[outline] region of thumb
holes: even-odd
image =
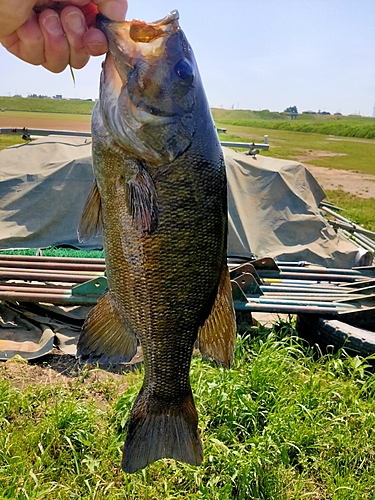
[[[127,0],[93,0],[93,2],[98,8],[99,12],[107,17],[112,20],[117,21],[123,21],[127,12],[128,4]]]
[[[25,23],[37,2],[37,0],[7,0],[0,2],[0,39],[7,37],[14,32]]]

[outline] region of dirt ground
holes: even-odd
[[[88,115],[87,120],[81,121],[75,121],[57,118],[53,120],[41,117],[42,118],[27,118],[5,117],[0,114],[0,128],[13,128],[21,129],[25,128],[47,130],[63,130],[83,132],[90,132],[91,127],[90,118]]]
[[[306,167],[319,183],[324,190],[342,190],[354,194],[359,197],[366,198],[375,198],[375,175],[366,174],[349,171],[332,169],[316,166],[309,164],[305,164]],[[303,158],[298,160],[303,163]]]

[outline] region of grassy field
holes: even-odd
[[[197,357],[193,359],[191,374],[205,454],[204,462],[200,467],[178,464],[172,460],[162,460],[133,475],[122,474],[120,467],[122,449],[130,408],[141,385],[142,370],[116,379],[98,376],[100,371],[94,367],[69,374],[69,384],[32,384],[21,390],[17,386],[22,378],[7,376],[13,362],[0,366],[0,499],[124,499],[285,500],[311,499],[316,500],[369,500],[374,498],[375,456],[374,430],[375,426],[375,377],[365,359],[347,357],[344,352],[322,356],[301,342],[290,323],[279,322],[272,331],[260,328],[243,329],[237,345],[236,360],[231,370],[223,370]]]
[[[44,111],[39,112],[17,111],[8,110],[0,113],[0,118],[4,119],[7,118],[17,118],[21,120],[24,118],[51,120],[51,113]],[[90,123],[91,118],[91,114],[77,113],[59,113],[52,113],[55,122],[67,121],[80,122],[85,122]]]
[[[348,117],[339,115],[321,115],[299,114],[297,120],[290,120],[285,113],[272,113],[266,110],[257,112],[242,110],[225,110],[213,108],[212,113],[215,121],[225,125],[243,126],[248,127],[261,128],[273,130],[281,130],[299,132],[360,138],[375,138],[375,119],[367,117],[353,116]]]
[[[93,100],[67,100],[63,99],[41,98],[3,97],[5,96],[0,96],[0,112],[12,111],[15,112],[27,112],[50,113],[76,114],[91,115],[94,104]]]

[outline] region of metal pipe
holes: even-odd
[[[375,232],[370,231],[365,229],[339,214],[327,207],[321,207],[322,209],[331,215],[335,217],[345,225],[343,225],[336,221],[328,221],[331,225],[336,225],[341,228],[349,231],[352,232],[353,230],[359,233],[365,234],[369,236],[372,236],[372,238],[375,238]]]
[[[84,274],[92,277],[99,276],[103,276],[104,272],[99,271],[95,271],[75,269],[60,270],[58,269],[51,269],[42,270],[44,269],[26,268],[22,267],[22,271],[18,269],[13,270],[12,268],[6,267],[0,267],[0,277],[4,273],[10,274],[11,273],[21,273],[23,272],[29,274],[39,274],[43,275],[45,271],[47,275],[50,271],[57,275],[69,273],[68,274],[76,275],[74,274],[80,275]]]
[[[346,230],[350,232],[355,232],[366,235],[371,236],[375,239],[375,234],[371,231],[365,229],[353,223],[344,223],[336,221],[328,221],[334,228],[338,228]]]
[[[296,285],[291,284],[285,285],[281,283],[276,283],[272,285],[259,285],[263,292],[269,292],[278,291],[292,294],[297,293],[318,293],[323,295],[327,294],[336,293],[344,295],[349,293],[356,289],[347,287],[345,288],[341,288],[337,285],[331,285],[324,287],[317,285],[310,285],[306,286]]]
[[[39,270],[46,269],[50,269],[58,271],[69,271],[74,272],[78,271],[85,272],[83,271],[92,272],[105,272],[105,264],[86,264],[78,262],[77,263],[67,262],[49,262],[51,261],[38,262],[36,259],[33,263],[33,269],[37,269]],[[21,260],[13,261],[2,260],[0,255],[0,268],[14,269],[25,268],[25,269],[30,265],[30,261],[25,261]]]
[[[312,266],[306,267],[282,266],[279,266],[281,272],[288,272],[303,273],[316,272],[320,274],[334,275],[338,274],[340,275],[361,276],[360,271],[351,269],[330,268],[316,267]],[[262,270],[258,272],[263,272]]]
[[[374,248],[360,240],[357,236],[344,230],[341,230],[341,233],[350,241],[357,244],[358,246],[363,248],[371,252],[374,252]]]
[[[329,274],[308,272],[304,273],[295,272],[291,272],[263,271],[263,270],[258,272],[260,278],[275,279],[279,279],[283,280],[288,279],[308,280],[318,282],[322,281],[339,282],[355,282],[356,280],[360,279],[361,275],[356,275],[334,274],[331,275]]]
[[[365,244],[369,247],[374,251],[375,249],[375,241],[372,240],[363,234],[359,233],[357,233],[356,230],[353,234],[356,238],[364,244]]]
[[[12,290],[8,290],[10,291],[4,292],[0,291],[0,300],[34,302],[44,302],[56,304],[92,305],[97,302],[98,297],[90,296],[86,295],[78,296],[70,295],[72,294],[66,292],[56,293],[36,293],[32,292],[24,293]]]
[[[337,308],[330,306],[331,307],[311,306],[302,306],[294,305],[294,306],[282,304],[275,304],[251,303],[239,302],[235,301],[234,304],[235,310],[239,311],[244,310],[248,310],[252,312],[262,312],[275,313],[294,314],[305,313],[323,315],[336,315],[340,312]]]
[[[37,129],[18,128],[0,128],[0,134],[5,134],[26,136],[25,140],[32,135],[37,136],[47,136],[51,135],[70,136],[74,136],[91,137],[91,132],[64,131],[62,130]]]
[[[263,143],[255,143],[257,144],[251,143],[234,142],[228,141],[220,141],[221,146],[231,147],[235,147],[247,149],[252,148],[267,150],[269,149],[269,144]]]
[[[337,300],[344,300],[360,299],[364,296],[360,294],[332,294],[327,295],[327,294],[322,295],[317,293],[318,294],[308,293],[307,292],[301,294],[299,293],[293,294],[293,300],[315,300],[327,302],[333,302]],[[286,302],[285,298],[286,299],[290,298],[290,293],[273,293],[265,292],[264,295],[265,298],[274,298],[281,301]]]
[[[100,264],[105,265],[105,258],[84,258],[66,257],[44,256],[37,256],[9,254],[0,254],[0,259],[8,261],[16,261],[39,262],[56,262],[67,263],[69,262],[73,263],[94,264]]]
[[[13,290],[14,291],[22,292],[26,293],[31,292],[37,292],[39,293],[50,292],[54,290],[59,292],[64,291],[70,290],[72,289],[71,285],[61,284],[57,286],[52,286],[48,284],[42,284],[42,282],[38,283],[31,283],[27,282],[17,283],[7,282],[0,284],[0,291],[4,292]]]
[[[98,274],[79,274],[81,273],[72,274],[60,272],[61,273],[52,273],[30,272],[30,270],[27,272],[21,272],[16,271],[10,272],[7,270],[0,270],[0,280],[14,280],[35,281],[56,282],[79,283],[83,283],[91,280]]]
[[[282,301],[283,305],[288,305],[293,306],[295,305],[309,307],[309,306],[330,307],[334,307],[338,309],[359,309],[355,305],[343,302],[339,302],[335,303],[327,301],[312,301],[300,299],[301,300],[285,299]],[[246,296],[246,298],[250,304],[258,303],[274,305],[275,304],[279,304],[279,300],[271,297],[264,296],[258,297]]]

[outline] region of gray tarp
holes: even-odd
[[[338,236],[319,213],[318,204],[324,197],[324,193],[311,174],[300,163],[260,156],[255,159],[223,147],[227,169],[229,189],[229,255],[248,257],[255,255],[259,257],[271,256],[283,260],[302,260],[333,267],[351,267],[358,264],[358,249],[353,244]],[[70,245],[79,248],[100,248],[103,240],[99,237],[82,245],[78,242],[76,230],[82,210],[93,181],[91,158],[91,139],[76,137],[50,136],[0,151],[0,248],[41,248],[49,246]]]
[[[287,160],[276,159],[259,155],[255,159],[224,147],[225,159],[228,179],[229,231],[228,255],[249,257],[253,254],[259,257],[270,256],[282,261],[305,261],[329,267],[346,268],[361,265],[371,265],[372,255],[350,242],[335,231],[321,214],[318,205],[325,197],[325,193],[310,172],[300,163]]]
[[[77,238],[77,229],[82,210],[93,181],[91,158],[91,139],[72,137],[50,136],[27,143],[10,147],[0,152],[0,248],[42,248],[50,246],[67,245],[87,249],[98,248],[102,246],[101,238],[95,238],[86,244],[79,244]]]

